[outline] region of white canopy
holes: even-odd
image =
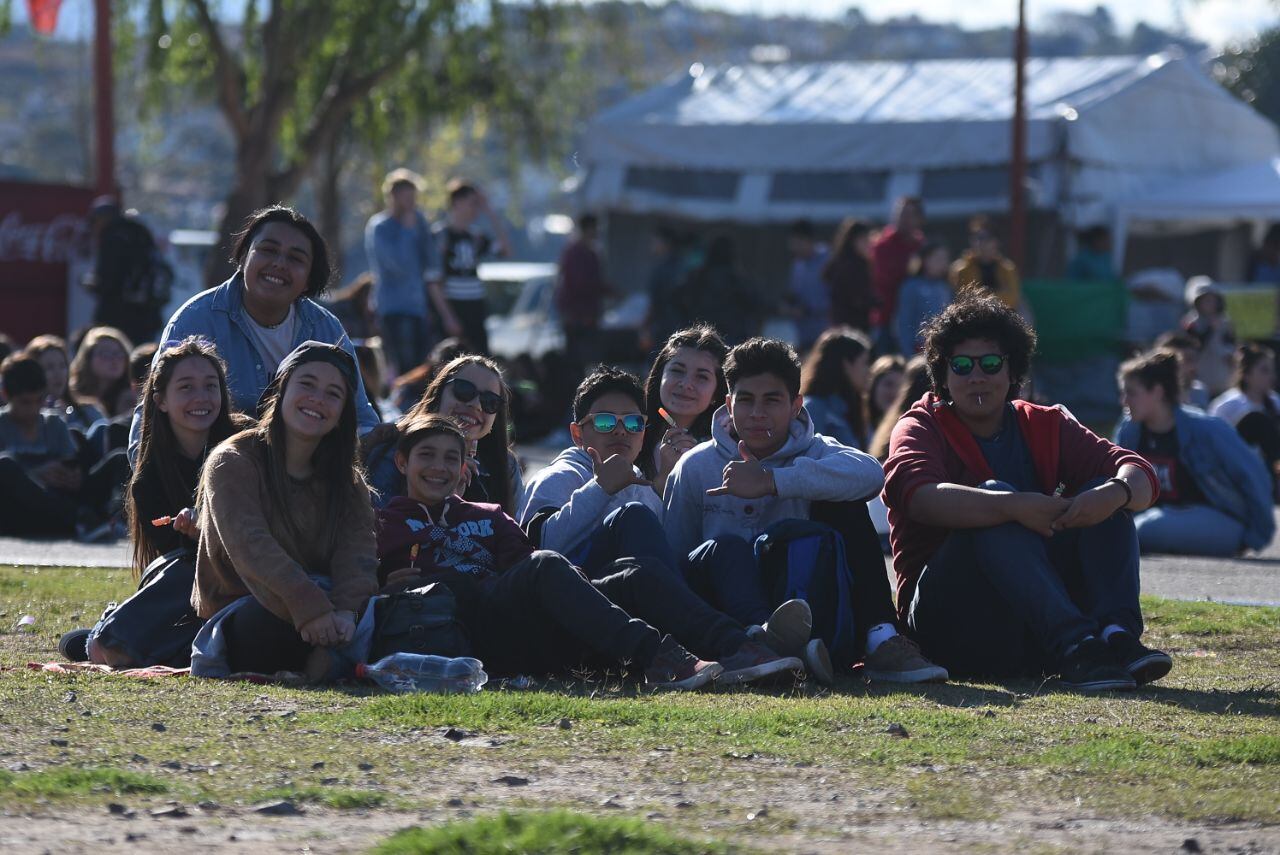
[[[584,143],[586,205],[596,208],[761,222],[806,215],[816,219],[853,213],[883,217],[898,194],[923,193],[934,213],[991,210],[1006,203],[1014,67],[1009,59],[985,59],[691,67],[690,71],[599,114],[589,125]],[[1033,59],[1027,67],[1027,147],[1034,204],[1059,209],[1070,222],[1096,220],[1116,202],[1179,177],[1255,163],[1280,154],[1276,127],[1207,77],[1193,61],[1177,56]]]
[[[1280,156],[1254,163],[1180,180],[1148,194],[1126,201],[1119,206],[1120,213],[1130,219],[1165,221],[1169,220],[1234,221],[1243,219],[1280,220]]]

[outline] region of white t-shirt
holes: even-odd
[[[293,350],[298,320],[298,313],[295,306],[291,305],[287,316],[282,322],[275,326],[270,327],[259,324],[246,311],[244,315],[254,344],[264,363],[268,375],[273,375],[281,362]]]
[[[1249,399],[1241,389],[1231,389],[1214,399],[1209,409],[1209,414],[1225,420],[1233,426],[1237,425],[1243,417],[1253,412],[1264,412],[1264,406]],[[1269,392],[1268,397],[1274,412],[1280,412],[1280,397],[1273,392]]]

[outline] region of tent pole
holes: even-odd
[[[1025,14],[1025,0],[1018,0],[1018,21],[1015,39],[1015,77],[1010,176],[1010,225],[1008,255],[1024,277],[1026,222],[1025,200],[1026,144],[1025,133],[1026,129],[1024,99],[1025,85],[1025,66],[1027,59],[1027,38]]]
[[[117,189],[114,172],[114,136],[111,19],[110,0],[94,0],[95,20],[94,65],[95,155],[95,190],[100,195],[116,195]]]

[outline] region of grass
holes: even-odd
[[[647,695],[604,675],[532,691],[487,690],[475,696],[383,695],[352,689],[313,690],[184,679],[140,681],[91,675],[51,675],[13,666],[56,659],[56,638],[69,627],[92,623],[107,600],[127,594],[131,584],[123,571],[0,568],[0,667],[0,769],[26,763],[31,770],[0,772],[0,799],[15,804],[83,805],[127,796],[141,805],[160,798],[248,805],[281,798],[337,810],[435,810],[465,791],[469,807],[493,808],[521,799],[534,808],[596,806],[608,792],[635,794],[613,820],[646,811],[671,818],[674,791],[699,791],[698,803],[681,814],[709,827],[821,834],[812,810],[787,814],[787,804],[777,804],[770,820],[748,825],[742,792],[771,786],[819,801],[830,791],[865,799],[888,817],[967,821],[995,819],[1017,810],[1089,812],[1100,817],[1280,823],[1275,793],[1280,791],[1280,610],[1144,599],[1150,642],[1175,653],[1176,669],[1167,680],[1129,696],[1081,696],[1032,681],[895,688],[844,681],[833,694],[806,685],[679,695]],[[476,842],[497,828],[586,835],[617,833],[565,813],[546,820],[514,815],[447,829]],[[585,774],[581,786],[503,790],[491,782],[505,772],[552,782]],[[395,844],[409,846],[446,846],[442,828],[408,832]],[[23,613],[38,619],[31,633],[13,629]],[[476,735],[458,744],[442,734],[449,727]],[[890,733],[890,723],[906,728],[906,738]]]
[[[662,829],[633,819],[595,817],[563,811],[529,814],[509,813],[504,811],[494,816],[447,824],[431,829],[414,828],[403,830],[374,849],[374,855],[415,855],[429,853],[433,855],[500,855],[515,852],[535,852],[553,855],[700,855],[704,853],[744,852],[721,843],[690,840],[673,836]]]

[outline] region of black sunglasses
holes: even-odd
[[[447,381],[445,385],[452,384],[454,397],[460,402],[467,403],[478,397],[482,411],[488,414],[497,414],[503,401],[503,395],[487,391],[480,391],[474,383],[462,378],[453,378]]]
[[[1002,354],[987,354],[976,357],[962,355],[953,357],[948,361],[952,372],[959,376],[966,376],[970,374],[976,365],[985,375],[996,375],[1004,365],[1008,357]]]
[[[602,434],[614,433],[620,421],[625,431],[631,433],[641,433],[645,429],[646,419],[644,415],[636,413],[621,415],[605,412],[600,412],[585,416],[579,423],[589,422],[595,431]]]

